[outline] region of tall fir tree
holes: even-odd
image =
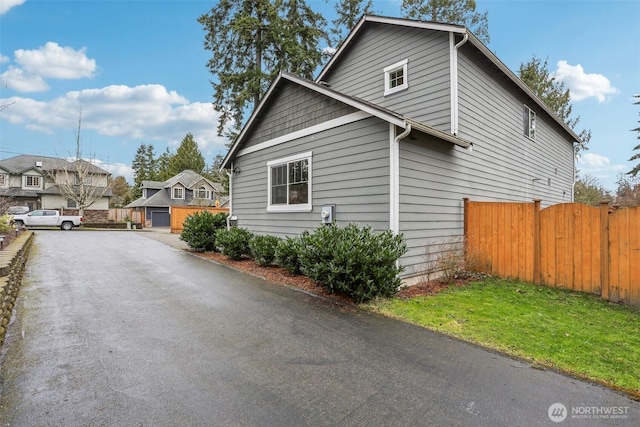
[[[570,97],[570,90],[566,88],[564,82],[558,80],[548,71],[548,60],[543,61],[534,54],[532,58],[529,62],[520,64],[519,73],[520,78],[534,94],[550,108],[561,119],[572,129],[576,127],[580,121],[580,117],[571,118],[572,108]],[[587,144],[591,137],[591,130],[584,129],[577,135],[581,137],[582,143],[576,147],[576,154],[583,150],[588,150]]]
[[[134,200],[142,196],[142,190],[140,187],[142,181],[149,180],[156,180],[158,177],[158,171],[157,162],[155,156],[155,150],[152,144],[141,143],[136,152],[136,154],[132,163],[132,168],[134,172],[134,185],[132,189],[133,198]]]
[[[355,26],[362,15],[369,14],[373,12],[372,0],[338,0],[334,5],[336,14],[336,18],[332,22],[332,26],[330,30],[332,46],[336,49],[346,36]]]
[[[639,151],[635,154],[628,161],[638,161],[638,163],[628,174],[633,177],[637,177],[640,172],[640,144],[634,147],[633,151]],[[632,129],[632,132],[637,132],[638,134],[637,139],[640,139],[640,127],[636,127],[638,128]],[[639,100],[633,104],[636,105],[640,105],[640,94],[636,95],[633,97]]]
[[[487,45],[490,41],[488,26],[488,12],[481,13],[476,11],[476,4],[475,0],[403,0],[401,7],[403,16],[413,19],[427,20],[444,23],[462,25],[470,29],[477,38]]]
[[[197,173],[202,174],[205,168],[205,160],[198,146],[191,133],[187,133],[175,153],[168,159],[168,177],[171,177],[185,170],[191,170]]]
[[[321,15],[314,13],[304,0],[283,0],[274,2],[267,0],[220,0],[213,9],[199,17],[198,21],[206,32],[204,43],[205,49],[213,52],[207,66],[216,79],[212,81],[214,109],[220,113],[217,129],[219,135],[223,135],[230,125],[235,129],[242,128],[245,110],[251,103],[255,108],[271,82],[280,71],[288,71],[310,78],[321,61],[320,41],[324,36],[322,29],[326,24]]]

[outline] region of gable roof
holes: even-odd
[[[221,165],[221,169],[227,168],[229,163],[236,155],[246,137],[257,123],[257,118],[266,107],[279,86],[288,83],[299,85],[315,92],[343,103],[392,124],[405,129],[410,126],[416,130],[463,147],[469,147],[471,143],[461,138],[439,130],[388,109],[362,99],[344,94],[319,83],[288,73],[281,72],[270,86],[262,100],[251,116],[225,157]]]
[[[320,82],[351,46],[353,42],[359,35],[364,27],[371,23],[383,24],[450,32],[462,35],[464,40],[468,40],[471,44],[501,72],[530,98],[577,142],[582,143],[581,138],[553,111],[521,80],[492,52],[470,31],[463,26],[451,24],[446,24],[429,21],[420,21],[403,18],[395,18],[372,15],[364,15],[349,34],[347,38],[341,44],[330,60],[321,71],[315,81]]]
[[[161,189],[165,189],[170,188],[179,183],[184,187],[188,189],[193,189],[198,184],[202,182],[208,184],[215,192],[221,192],[223,188],[221,184],[213,182],[203,176],[192,170],[185,170],[164,181],[143,180],[140,185],[140,188]]]
[[[71,172],[77,169],[77,164],[81,163],[88,168],[87,171],[91,173],[110,175],[110,173],[82,159],[75,161],[67,161],[66,159],[32,155],[19,155],[6,159],[0,160],[0,167],[12,174],[18,175],[32,169],[37,171],[52,172],[57,170],[62,171],[66,170]]]

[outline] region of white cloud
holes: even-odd
[[[0,0],[0,15],[2,15],[9,11],[12,7],[18,6],[24,3],[25,3],[26,0]]]
[[[2,86],[9,88],[21,93],[43,92],[49,89],[49,87],[45,81],[39,76],[26,73],[21,69],[12,66],[0,76],[0,79]]]
[[[191,102],[174,91],[168,91],[163,85],[144,85],[132,87],[120,85],[116,85],[103,88],[69,92],[63,96],[46,102],[24,97],[14,97],[0,100],[4,103],[12,103],[11,107],[2,111],[2,118],[14,124],[20,124],[32,130],[48,134],[60,130],[68,131],[77,128],[80,112],[82,116],[82,129],[95,131],[100,135],[112,137],[122,140],[144,141],[148,143],[155,141],[166,142],[176,147],[189,131],[193,135],[204,155],[208,155],[223,149],[227,140],[216,135],[217,114],[209,103]]]
[[[605,167],[610,164],[610,159],[605,156],[593,153],[586,153],[580,157],[578,163],[583,165],[589,168],[600,168]]]
[[[10,60],[10,58],[4,55],[0,54],[0,64],[3,63],[9,62]]]
[[[48,90],[49,86],[44,78],[63,79],[76,79],[93,77],[96,70],[96,60],[86,57],[86,47],[76,51],[70,47],[60,47],[56,42],[48,42],[37,50],[28,50],[20,49],[13,52],[17,66],[12,66],[0,76],[2,85],[21,93],[43,92]],[[0,62],[7,62],[9,58],[2,56]]]
[[[76,50],[70,47],[62,47],[54,42],[48,42],[37,50],[29,50],[19,49],[14,52],[15,60],[27,73],[40,76],[47,78],[64,79],[71,79],[88,78],[93,77],[96,67],[96,61],[86,56],[86,47]]]
[[[612,95],[618,93],[618,89],[612,86],[608,78],[601,74],[594,74],[596,73],[587,74],[580,64],[573,66],[568,64],[566,60],[562,60],[557,63],[557,70],[552,75],[559,80],[564,82],[569,89],[572,101],[580,101],[594,96],[600,103],[607,101],[607,95]]]

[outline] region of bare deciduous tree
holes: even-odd
[[[76,153],[74,162],[66,162],[61,168],[57,168],[48,172],[50,178],[56,185],[61,195],[67,199],[74,201],[79,211],[80,216],[84,216],[84,210],[106,195],[110,189],[108,180],[109,174],[93,164],[96,162],[92,160],[87,161],[82,158],[81,143],[81,116],[80,116],[76,133]]]

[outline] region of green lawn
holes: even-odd
[[[392,299],[376,301],[364,306],[369,309],[515,356],[530,360],[536,367],[551,367],[587,379],[596,381],[640,397],[640,310],[604,302],[596,296],[541,287],[530,284],[493,279],[460,287],[450,287],[435,296],[419,297],[409,300]]]

